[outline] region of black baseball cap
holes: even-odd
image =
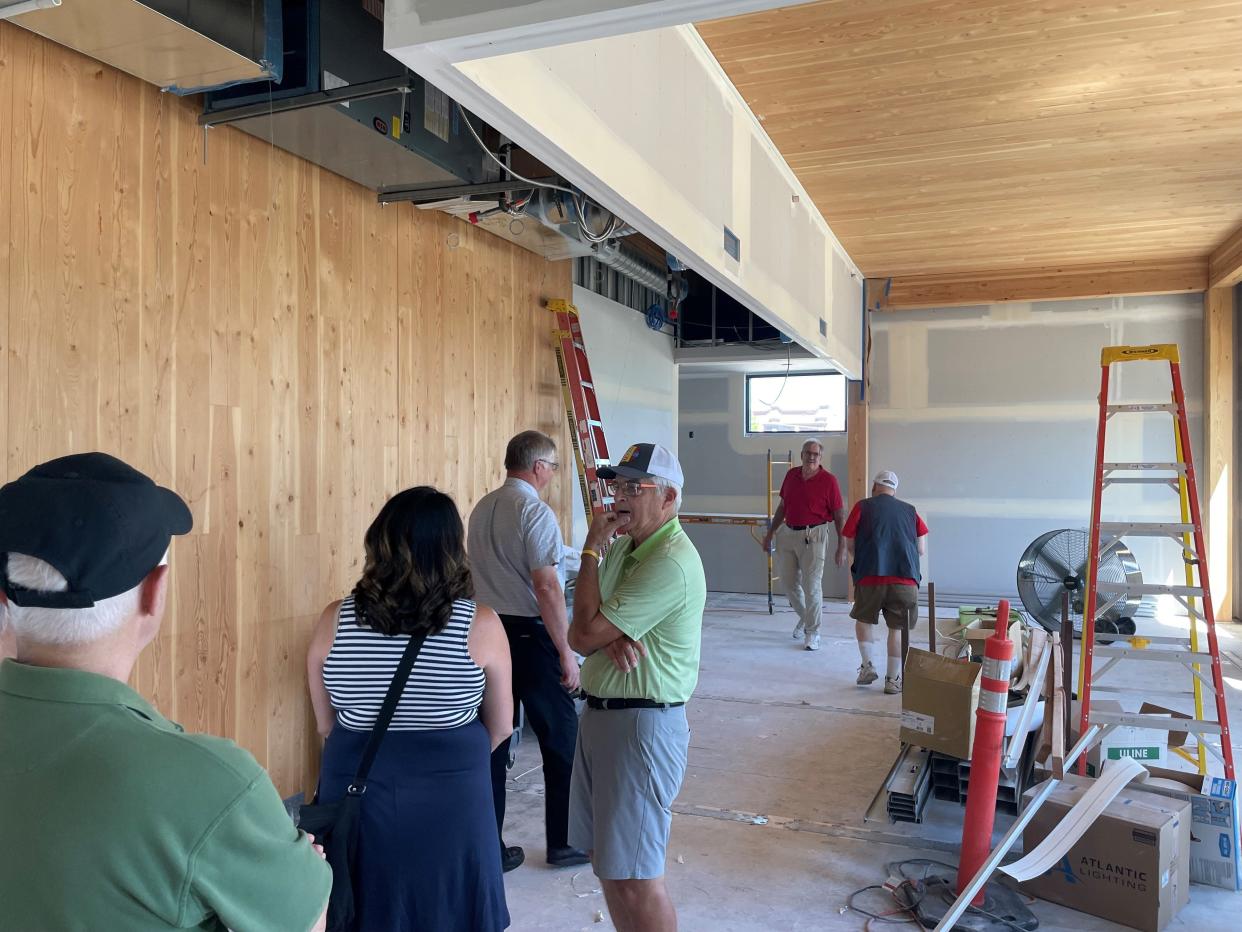
[[[10,601],[23,607],[84,608],[134,588],[161,562],[173,536],[188,533],[194,524],[188,505],[175,493],[154,483],[150,478],[113,456],[95,452],[61,457],[35,467],[18,479],[0,487],[0,557],[14,552],[39,558],[55,568],[69,581],[66,592],[36,592],[7,580],[7,559],[0,559],[0,583]]]

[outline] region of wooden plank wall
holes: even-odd
[[[206,150],[195,101],[182,100],[9,24],[0,23],[0,431],[5,440],[4,481],[55,455],[97,449],[119,455],[180,492],[192,505],[196,528],[173,549],[174,596],[161,636],[141,658],[134,685],[185,727],[235,737],[265,764],[284,793],[311,785],[318,761],[302,671],[309,630],[323,605],[350,589],[360,568],[363,532],[385,498],[401,488],[426,482],[451,492],[464,512],[501,478],[504,443],[517,430],[535,426],[568,443],[544,299],[572,294],[569,263],[551,263],[459,221],[402,205],[380,208],[372,193],[232,129],[212,129]],[[569,521],[572,481],[554,484],[552,505]]]

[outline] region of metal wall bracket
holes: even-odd
[[[256,117],[371,98],[394,93],[409,94],[413,89],[413,75],[408,74],[402,76],[349,85],[329,90],[203,113],[198,116],[198,124],[207,127],[227,124]]]

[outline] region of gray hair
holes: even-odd
[[[662,498],[665,490],[671,489],[675,491],[676,495],[673,505],[673,510],[674,516],[678,514],[682,505],[682,491],[680,487],[673,483],[665,479],[658,477],[652,477],[652,482],[657,488]]]
[[[538,430],[527,430],[516,435],[507,443],[504,465],[506,470],[512,472],[524,472],[533,470],[537,460],[549,458],[556,455],[556,445],[550,437]]]
[[[28,641],[50,645],[75,645],[93,642],[113,633],[129,618],[139,612],[141,584],[126,592],[98,601],[92,607],[73,609],[19,606],[10,601],[7,608],[8,621],[17,636]],[[25,588],[40,592],[59,592],[68,589],[68,582],[61,573],[45,561],[24,554],[10,553],[7,557],[7,574],[10,581]]]
[[[809,438],[801,445],[801,452],[805,452],[809,446],[813,444],[819,447],[822,455],[824,448],[823,442],[817,438]]]

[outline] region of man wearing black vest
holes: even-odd
[[[884,693],[891,694],[901,693],[901,629],[912,627],[917,616],[917,592],[921,578],[919,556],[924,553],[928,528],[913,506],[896,498],[898,477],[886,469],[875,476],[871,496],[855,504],[841,533],[848,540],[853,559],[851,570],[855,586],[855,600],[850,614],[856,621],[856,636],[862,660],[856,683],[867,686],[878,678],[871,654],[881,611],[888,627],[887,662]]]

